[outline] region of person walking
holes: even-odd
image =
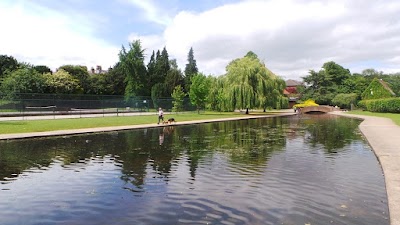
[[[162,119],[162,122],[164,122],[163,111],[161,107],[160,106],[158,113],[158,123],[156,124],[159,124]]]

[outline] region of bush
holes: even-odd
[[[339,106],[340,108],[344,108],[349,109],[351,108],[351,104],[355,104],[357,100],[358,96],[356,95],[358,94],[352,93],[348,94],[340,94],[336,95],[334,99],[332,101],[333,104]]]
[[[387,84],[382,81],[375,78],[370,84],[367,88],[362,94],[362,96],[361,96],[363,100],[373,99],[377,99],[390,98],[394,96],[394,94],[387,85]]]
[[[395,113],[400,113],[400,98],[385,98],[385,99],[365,100],[360,101],[358,104],[359,107],[365,110],[373,112]]]
[[[311,106],[320,106],[313,100],[309,99],[307,100],[303,103],[296,104],[292,107],[295,108],[301,108]]]

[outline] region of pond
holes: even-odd
[[[359,120],[325,115],[282,117],[167,127],[64,137],[7,141],[0,142],[0,225],[31,224],[203,224],[339,224],[380,225],[389,224],[387,200],[384,179],[378,160],[358,130]]]

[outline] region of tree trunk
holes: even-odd
[[[247,107],[246,110],[246,114],[249,114],[249,111]]]

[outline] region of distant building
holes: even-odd
[[[102,68],[99,64],[98,66],[97,64],[96,69],[92,67],[91,68],[90,72],[92,73],[90,74],[103,74],[107,73],[107,70],[102,70]]]
[[[286,87],[283,92],[289,99],[289,107],[292,108],[300,98],[301,97],[297,90],[298,85],[299,86],[302,86],[303,84],[302,82],[290,79],[285,81],[286,85]]]

